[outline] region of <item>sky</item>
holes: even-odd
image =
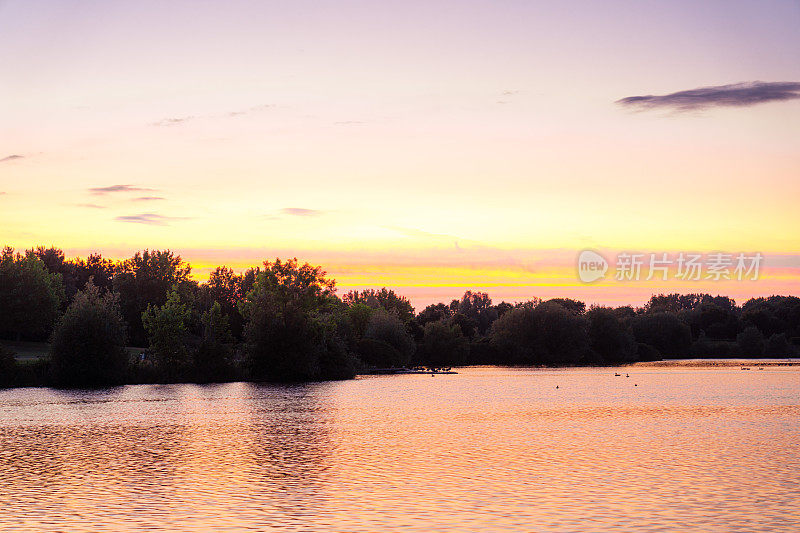
[[[495,301],[564,296],[602,304],[643,304],[652,293],[671,291],[728,294],[740,302],[755,295],[800,294],[800,1],[541,2],[525,1],[273,1],[0,1],[0,242],[19,249],[55,244],[72,257],[95,252],[121,259],[140,249],[172,249],[192,264],[195,278],[203,281],[214,266],[225,264],[239,270],[276,257],[292,257],[324,266],[341,290],[386,286],[410,297],[417,308],[458,297],[467,289],[488,291]],[[678,280],[617,280],[614,274],[620,252],[677,256],[681,253],[763,254],[758,280]],[[582,284],[576,272],[579,252],[596,249],[612,264],[605,280]]]

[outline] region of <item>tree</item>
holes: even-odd
[[[660,312],[655,312],[635,316],[630,321],[631,328],[637,342],[651,346],[657,350],[664,356],[683,356],[688,355],[692,339],[690,327],[680,320],[674,313]]]
[[[776,333],[769,337],[765,345],[764,352],[765,356],[778,357],[791,357],[795,351],[788,341],[786,335],[783,333],[778,334]]]
[[[756,327],[750,326],[737,335],[737,343],[742,356],[747,357],[763,357],[765,345],[763,335]]]
[[[184,373],[188,360],[189,351],[187,345],[187,323],[190,318],[191,311],[181,300],[177,287],[176,285],[170,292],[164,305],[160,306],[148,304],[147,309],[142,313],[141,320],[147,335],[150,349],[154,356],[156,364],[168,381],[174,380]]]
[[[492,301],[488,294],[483,292],[475,292],[467,290],[458,303],[454,305],[453,311],[454,315],[460,314],[466,317],[476,330],[478,334],[483,335],[487,332],[493,321],[497,319],[498,315],[497,309],[492,306]]]
[[[243,295],[242,288],[243,277],[237,274],[230,268],[222,266],[211,272],[208,282],[200,286],[200,300],[204,309],[210,309],[214,302],[219,303],[221,313],[228,318],[232,333],[235,338],[241,338],[244,320],[238,308]]]
[[[613,309],[601,307],[593,307],[585,314],[589,324],[588,333],[592,350],[599,355],[603,362],[630,362],[636,359],[637,346],[630,328],[619,318]]]
[[[567,298],[556,298],[549,300],[544,303],[554,303],[560,305],[565,309],[573,314],[577,316],[583,315],[586,310],[586,306],[584,302],[579,301]]]
[[[380,308],[389,311],[395,311],[397,315],[404,323],[408,323],[414,316],[414,309],[410,302],[406,297],[398,295],[395,292],[384,287],[380,290],[368,289],[361,291],[350,291],[344,295],[342,299],[346,304],[351,305],[359,303],[365,304],[375,309]]]
[[[469,355],[469,342],[463,335],[460,327],[442,320],[441,321],[431,322],[425,325],[421,352],[421,359],[428,366],[441,366],[462,365],[467,362]]]
[[[125,346],[126,336],[126,326],[121,316],[118,295],[114,293],[106,293],[101,296],[99,289],[90,281],[83,291],[79,291],[59,321],[53,333],[51,349],[51,360],[53,377],[57,385],[71,387],[95,387],[123,383],[129,359]]]
[[[181,257],[168,250],[145,250],[120,263],[113,281],[114,290],[120,293],[123,316],[129,324],[131,341],[136,345],[144,345],[147,339],[141,319],[143,313],[149,305],[160,306],[166,302],[168,292],[175,286],[181,286],[189,283],[190,266],[182,261]]]
[[[247,347],[249,368],[253,378],[262,380],[283,381],[298,381],[334,378],[322,362],[329,360],[327,352],[335,347],[333,322],[328,315],[336,308],[338,301],[335,297],[335,281],[326,277],[326,273],[320,268],[307,264],[299,265],[296,258],[284,262],[279,259],[264,263],[264,269],[256,274],[252,288],[241,305],[242,314],[247,320],[244,334]]]
[[[0,388],[10,387],[15,385],[16,377],[16,366],[17,366],[14,353],[0,344]]]
[[[356,341],[361,339],[364,335],[375,311],[375,309],[365,304],[360,303],[356,303],[346,307],[346,313],[351,333]]]
[[[504,362],[514,364],[538,364],[542,365],[575,364],[586,359],[590,352],[589,339],[586,331],[587,323],[584,317],[577,316],[559,304],[550,302],[540,304],[535,307],[529,306],[521,306],[507,312],[493,323],[490,333],[491,343]]]
[[[15,254],[12,248],[6,246],[0,256],[0,335],[18,340],[24,338],[35,340],[47,338],[57,317],[61,304],[65,298],[61,275],[49,272],[45,264],[30,250],[26,255]]]
[[[443,303],[429,305],[417,315],[416,319],[419,325],[424,328],[427,323],[442,320],[451,317],[453,313],[449,306]]]
[[[210,309],[202,315],[203,331],[202,341],[194,354],[194,369],[197,381],[208,382],[222,381],[228,378],[231,372],[231,356],[232,352],[231,345],[233,341],[227,316],[222,313],[222,307],[216,300]]]
[[[405,366],[409,361],[415,350],[415,344],[397,313],[380,308],[373,313],[363,336],[371,342],[361,344],[359,351],[365,363],[377,366]],[[383,348],[378,348],[377,342],[389,346],[393,350],[387,350]],[[375,361],[376,352],[381,354],[381,361]],[[365,346],[370,348],[368,352],[364,350]],[[390,356],[388,360],[385,360],[386,356]]]

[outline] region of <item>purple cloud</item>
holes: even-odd
[[[800,82],[768,82],[755,81],[727,85],[703,87],[661,95],[630,96],[616,101],[617,104],[641,109],[641,110],[663,108],[685,111],[699,110],[714,107],[745,107],[769,102],[784,101],[800,99]]]
[[[133,199],[133,201],[152,201],[165,200],[165,198],[164,197],[156,196],[141,196],[143,197],[138,197]]]
[[[304,217],[313,216],[318,216],[324,213],[319,210],[292,207],[290,208],[284,208],[280,210],[281,215],[300,216],[306,216]]]
[[[89,192],[96,195],[103,195],[111,193],[122,192],[141,192],[152,191],[153,189],[137,187],[135,186],[123,184],[114,185],[103,187],[90,188]]]
[[[171,221],[184,219],[181,217],[170,217],[154,213],[142,213],[144,214],[120,216],[115,217],[115,220],[121,222],[134,223],[163,226],[168,225]]]

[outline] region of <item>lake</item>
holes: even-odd
[[[647,367],[547,369],[461,368],[458,375],[367,376],[350,381],[284,386],[237,383],[217,385],[142,385],[95,391],[58,391],[45,388],[0,390],[0,531],[242,531],[247,530],[383,532],[478,531],[800,531],[800,369],[793,367],[743,371],[736,367]]]

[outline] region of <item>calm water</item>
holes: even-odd
[[[741,370],[737,368],[628,368],[631,378],[613,377],[614,369],[524,370],[476,367],[455,376],[375,376],[352,381],[284,387],[246,384],[157,386],[132,386],[96,392],[67,392],[44,389],[0,390],[0,531],[137,531],[165,529],[176,531],[274,530],[297,531],[799,531],[800,523],[800,369]]]

